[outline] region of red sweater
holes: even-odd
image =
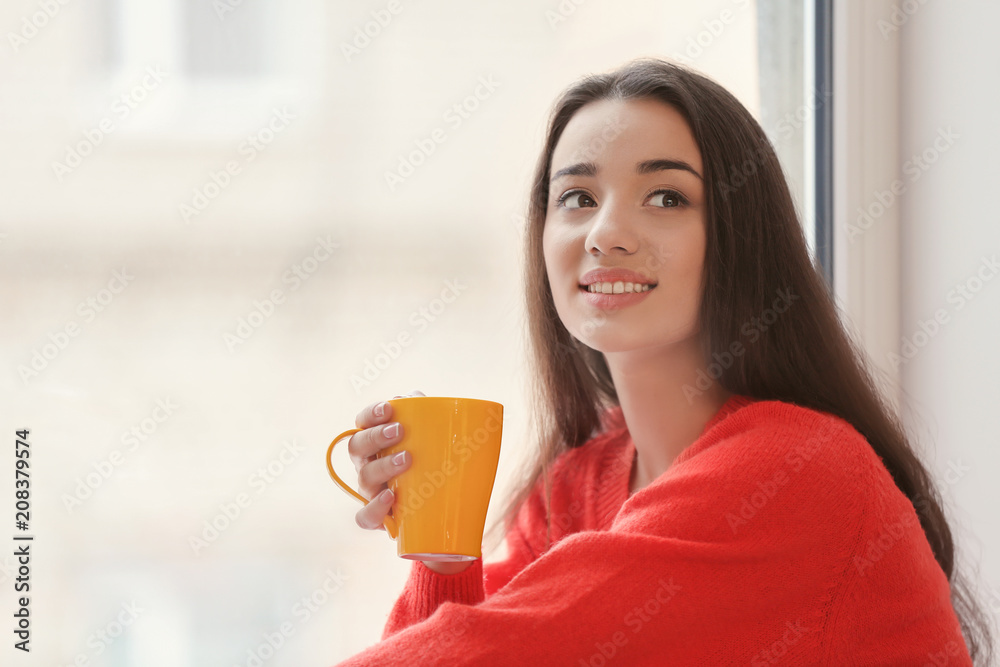
[[[900,491],[866,440],[846,420],[780,401],[758,401],[735,394],[665,473],[630,497],[628,485],[635,450],[618,407],[608,411],[605,432],[557,458],[552,475],[553,545],[545,552],[544,501],[539,484],[506,537],[510,555],[503,561],[485,564],[480,559],[459,575],[439,575],[416,561],[378,643],[340,665],[697,665],[972,665],[950,598],[948,581],[936,561],[910,501]]]

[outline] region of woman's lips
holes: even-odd
[[[591,305],[606,310],[615,310],[636,304],[647,298],[651,292],[655,290],[655,285],[650,285],[648,290],[641,292],[626,292],[616,293],[590,292],[588,286],[580,285],[579,290],[585,300]]]
[[[620,282],[637,284],[641,285],[650,284],[655,285],[656,281],[639,272],[623,267],[597,267],[588,271],[579,279],[578,284],[585,285],[589,285],[593,283],[615,283]]]

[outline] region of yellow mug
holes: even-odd
[[[391,514],[386,516],[384,526],[396,543],[399,557],[415,560],[453,562],[474,560],[482,556],[482,537],[499,458],[502,431],[503,405],[492,401],[467,398],[414,396],[390,400],[393,421],[402,425],[403,437],[400,442],[379,452],[378,457],[391,456],[400,451],[409,451],[412,463],[409,468],[389,481],[388,485],[394,495]],[[338,435],[330,444],[326,456],[327,466],[332,479],[346,492],[367,506],[369,501],[343,481],[334,471],[331,456],[337,442],[361,430],[354,427]]]

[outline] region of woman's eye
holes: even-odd
[[[667,208],[678,207],[687,203],[685,198],[676,191],[668,190],[659,190],[654,192],[650,200],[656,206]]]
[[[556,205],[572,209],[592,206],[596,204],[590,196],[581,191],[569,191],[560,197]]]

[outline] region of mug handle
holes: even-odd
[[[343,490],[358,500],[364,505],[367,505],[370,501],[366,499],[342,480],[334,470],[331,457],[333,449],[337,442],[362,430],[359,428],[352,428],[338,435],[330,444],[326,456],[326,461],[329,473],[334,482],[338,484]],[[392,516],[386,514],[383,525],[391,538],[395,540],[398,534],[397,524]]]

